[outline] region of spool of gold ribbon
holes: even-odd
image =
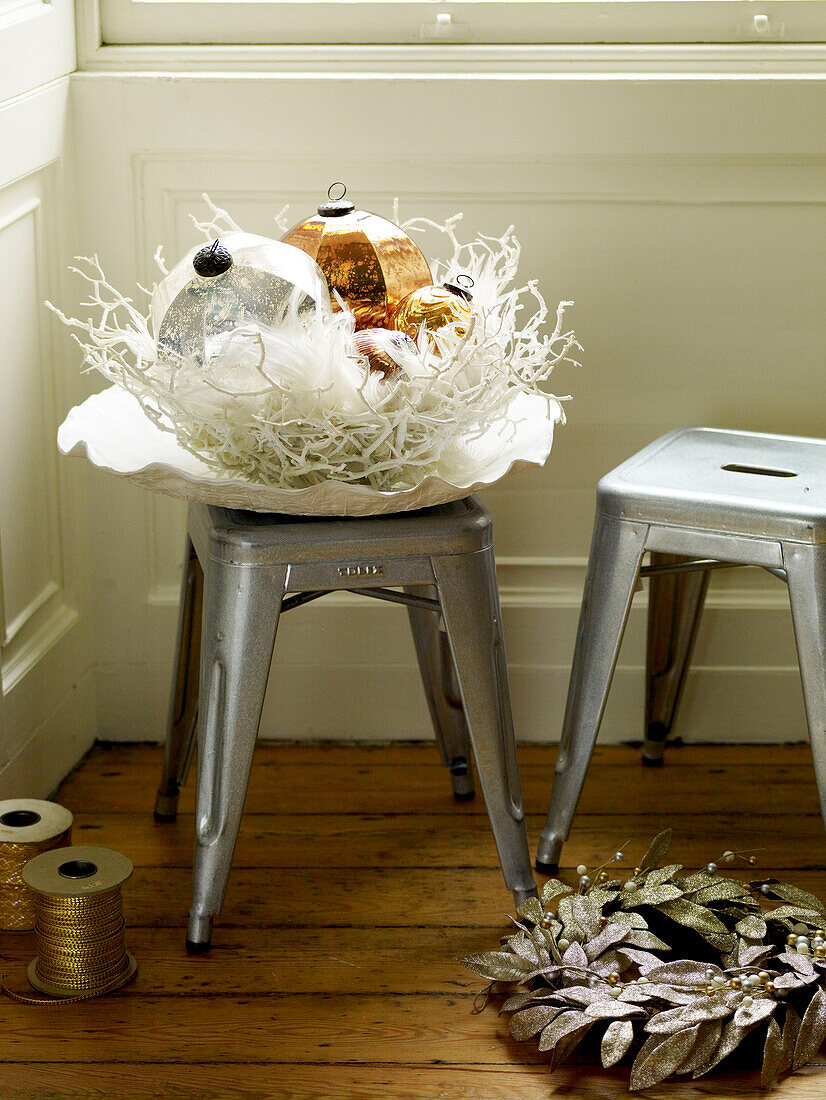
[[[52,850],[66,847],[71,841],[72,814],[65,808],[53,802],[34,799],[12,799],[0,801],[0,929],[8,931],[28,931],[35,927],[35,910],[34,897],[22,878],[22,870],[28,862],[40,854]]]
[[[137,971],[137,963],[126,947],[121,887],[134,870],[131,861],[120,853],[94,846],[79,846],[43,853],[26,865],[22,877],[34,894],[36,914],[36,956],[28,967],[28,978],[33,988],[58,1000],[34,999],[6,990],[13,999],[29,1004],[63,1004],[91,998],[119,989],[133,979]]]

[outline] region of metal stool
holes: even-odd
[[[469,757],[472,746],[505,880],[518,903],[536,893],[524,821],[496,581],[490,514],[472,498],[418,512],[357,519],[322,519],[232,511],[198,504],[189,509],[187,559],[180,604],[177,659],[163,773],[155,810],[156,820],[173,821],[198,728],[198,779],[193,897],[186,947],[194,953],[209,949],[213,918],[221,909],[241,818],[280,613],[342,588],[408,606],[420,667],[439,744],[459,800],[474,797]]]
[[[639,576],[650,576],[645,760],[661,763],[664,743],[673,722],[701,613],[710,569],[740,565],[761,566],[788,584],[811,745],[824,820],[826,816],[826,441],[811,439],[695,428],[666,434],[603,478],[598,485],[597,511],[551,803],[537,855],[537,869],[554,872],[571,825],[601,721],[625,625]],[[645,551],[651,552],[651,565],[640,567]]]

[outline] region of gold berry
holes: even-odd
[[[758,972],[758,976],[763,983],[771,979],[771,974],[764,970]]]
[[[775,989],[774,983],[771,980],[765,983],[764,990],[768,993],[774,993]]]
[[[791,946],[795,944],[797,938],[795,934],[791,933],[786,937],[786,944]]]
[[[737,990],[742,989],[742,980],[738,977],[734,977],[729,980],[728,984],[732,989]]]
[[[611,972],[608,976],[608,981],[610,985],[615,986],[619,984],[621,980],[621,975],[617,972]]]

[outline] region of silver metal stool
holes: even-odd
[[[788,584],[812,752],[823,814],[826,822],[826,441],[811,439],[697,428],[675,431],[659,439],[604,477],[598,485],[596,517],[550,809],[538,848],[536,867],[546,873],[556,871],[563,843],[567,839],[601,721],[624,629],[639,576],[649,575],[648,687],[644,760],[659,762],[677,707],[701,612],[710,569],[740,565],[761,566]],[[651,565],[641,566],[645,551],[651,552]]]
[[[241,817],[280,613],[339,589],[407,605],[428,702],[444,762],[450,770],[457,799],[474,797],[469,753],[471,744],[505,879],[518,904],[536,893],[523,813],[495,571],[490,514],[472,498],[418,512],[357,519],[323,519],[239,512],[197,504],[189,509],[187,559],[180,605],[177,659],[163,774],[154,812],[158,821],[175,819],[179,788],[185,779],[197,727],[199,749],[193,896],[186,947],[196,954],[209,948],[213,919],[222,906]]]

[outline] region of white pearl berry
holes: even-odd
[[[583,864],[581,864],[576,867],[576,873],[580,876],[587,874],[587,867]]]
[[[614,854],[613,859],[616,862],[621,862],[624,858],[624,852],[619,851]]]
[[[718,868],[716,863],[711,862],[707,864],[706,869],[707,874],[713,875],[717,872]]]
[[[747,995],[742,998],[742,1005],[747,1008],[752,1006],[754,1003],[754,999],[751,995]]]

